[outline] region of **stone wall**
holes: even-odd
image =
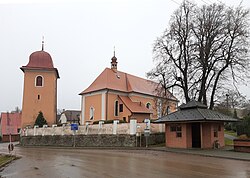
[[[250,153],[250,139],[235,139],[233,140],[234,144],[234,150],[238,152],[245,152]]]
[[[147,139],[146,141],[146,137],[142,134],[141,136],[137,136],[136,139],[136,143],[138,148],[141,144],[142,147],[144,147],[146,146],[146,142],[147,140],[147,144],[150,146],[151,145],[161,144],[164,143],[165,145],[165,133],[153,133],[155,134],[150,134],[150,135]]]
[[[109,134],[97,134],[95,135],[57,135],[51,136],[53,135],[48,135],[40,136],[42,135],[32,136],[22,136],[20,141],[20,145],[23,146],[46,146],[67,147],[121,147],[135,147],[137,142],[137,146],[145,146],[146,142],[146,137],[145,139],[144,135],[139,136],[124,134],[115,135]],[[151,134],[148,138],[148,145],[152,145],[156,144],[165,143],[165,133],[158,133],[154,134]]]

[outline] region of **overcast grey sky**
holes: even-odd
[[[160,36],[167,26],[171,15],[175,9],[177,9],[182,0],[77,0],[66,0],[62,1],[50,0],[37,1],[27,0],[0,0],[0,72],[0,111],[11,111],[17,106],[22,108],[23,80],[23,73],[19,68],[28,63],[29,55],[35,51],[41,50],[42,35],[45,39],[45,49],[52,57],[55,67],[59,69],[60,78],[58,81],[58,109],[80,109],[80,97],[78,94],[91,84],[96,77],[107,67],[110,67],[111,58],[113,55],[113,48],[115,45],[118,62],[118,70],[145,78],[145,73],[149,71],[153,66],[152,55],[152,46],[157,37]],[[238,5],[241,0],[196,0],[195,2],[199,4],[218,2],[226,2],[227,5]],[[241,90],[250,98],[249,86]],[[243,6],[249,9],[250,5],[249,0],[243,0]]]

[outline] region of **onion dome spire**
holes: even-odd
[[[114,48],[114,55],[111,59],[111,69],[114,69],[112,70],[117,71],[117,62],[118,64],[117,59],[115,55],[115,46]]]
[[[44,35],[42,38],[42,51],[44,51]]]

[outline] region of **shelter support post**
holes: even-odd
[[[200,137],[201,145],[201,149],[203,149],[203,134],[202,125],[202,121],[200,124]]]

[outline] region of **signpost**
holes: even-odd
[[[139,139],[139,144],[141,148],[141,136],[140,125],[137,125],[136,138],[136,148],[138,145],[137,141],[138,142],[137,139],[138,141],[138,137]]]
[[[146,125],[144,130],[144,134],[146,141],[146,147],[148,147],[148,138],[150,135],[150,119],[146,118],[144,121],[144,122]]]
[[[149,129],[150,131],[150,119],[146,118],[145,120],[144,118],[144,122],[146,125],[145,129]]]
[[[9,153],[10,155],[11,151],[15,150],[14,149],[14,146],[11,142],[8,146]]]
[[[144,134],[146,141],[146,147],[148,147],[148,138],[150,135],[150,129],[144,129]]]
[[[75,147],[75,136],[76,132],[78,129],[78,124],[76,123],[72,123],[71,125],[71,129],[73,132],[73,147]]]

